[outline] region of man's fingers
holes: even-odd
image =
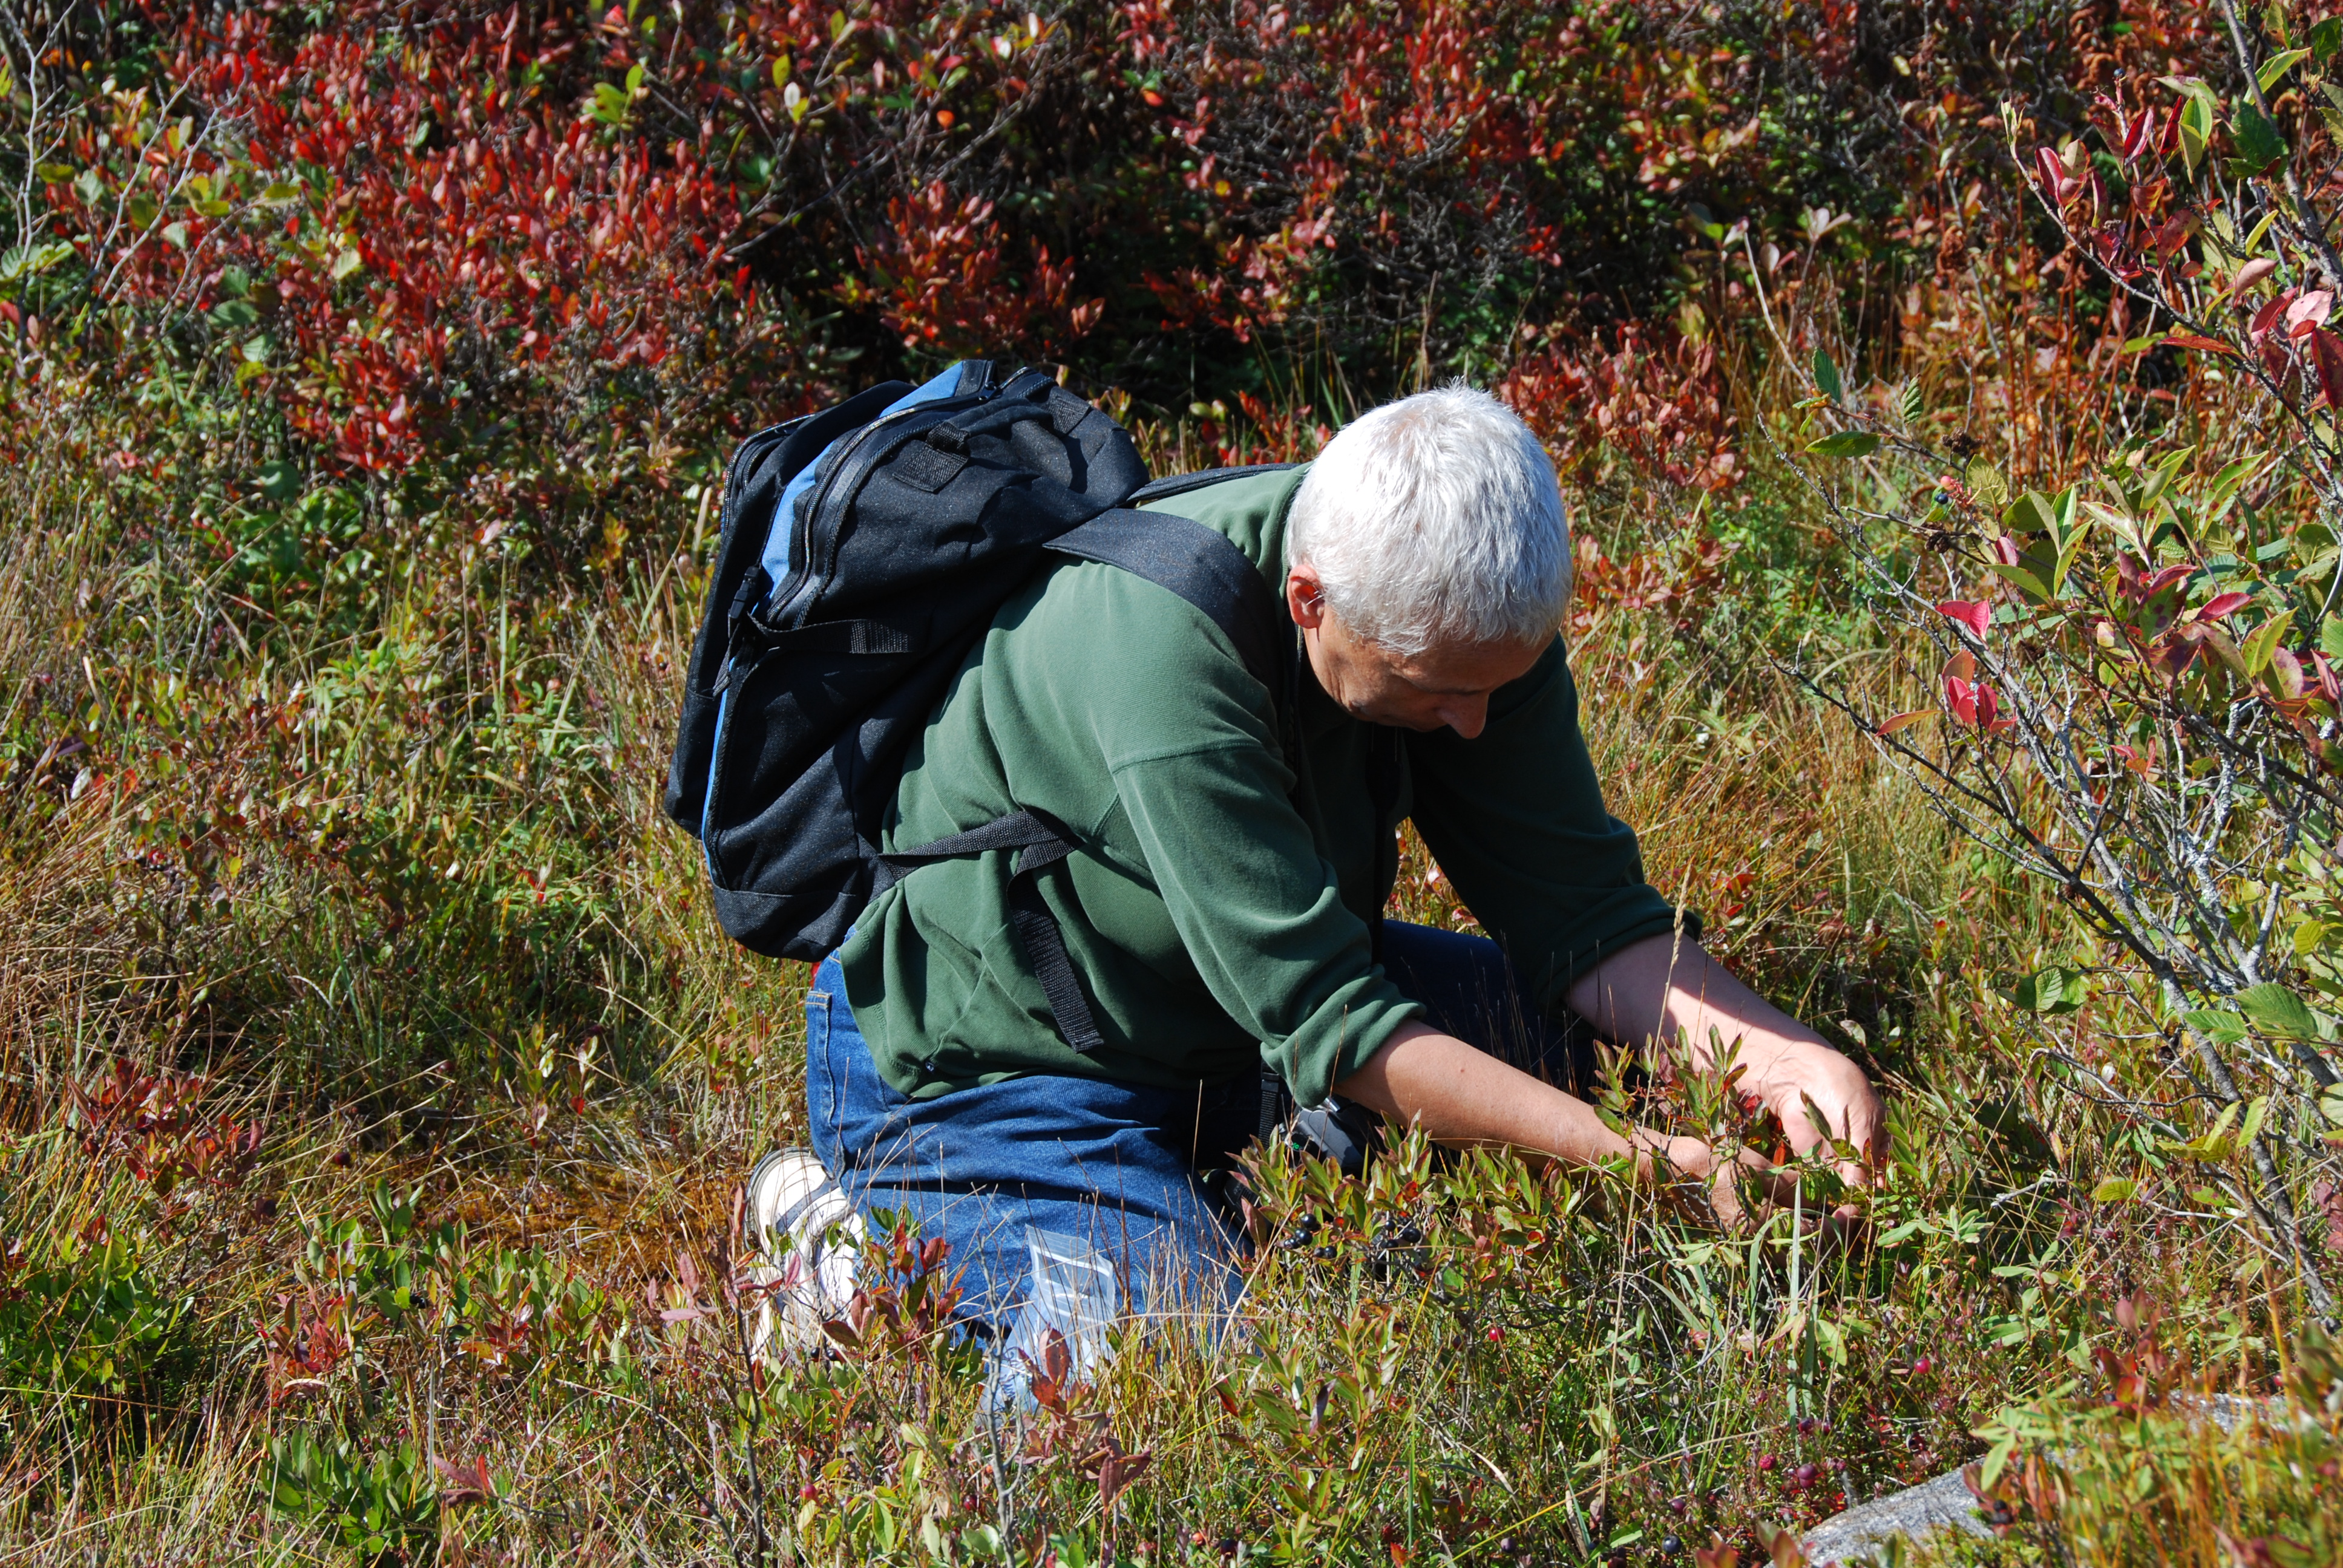
[[[1710,1202],[1718,1221],[1727,1231],[1737,1231],[1744,1217],[1735,1181],[1731,1171],[1727,1170],[1711,1181]]]
[[[1796,1174],[1795,1171],[1777,1166],[1756,1151],[1744,1149],[1738,1155],[1735,1168],[1739,1175],[1748,1181],[1751,1191],[1764,1203],[1777,1206],[1790,1201],[1796,1187]]]
[[[1792,1149],[1802,1157],[1826,1144],[1845,1144],[1862,1151],[1863,1179],[1846,1173],[1854,1162],[1841,1162],[1841,1174],[1852,1182],[1863,1185],[1870,1171],[1884,1167],[1890,1144],[1885,1124],[1885,1106],[1866,1081],[1840,1092],[1827,1092],[1822,1097],[1801,1090],[1795,1108],[1783,1108],[1776,1112]]]
[[[1827,1252],[1856,1245],[1867,1235],[1870,1222],[1867,1215],[1858,1207],[1843,1204],[1822,1218],[1816,1228],[1817,1241]]]
[[[1817,1148],[1841,1139],[1850,1119],[1847,1109],[1843,1104],[1828,1111],[1811,1094],[1801,1091],[1794,1105],[1776,1108],[1775,1113],[1791,1149],[1802,1158]]]
[[[1861,1151],[1865,1162],[1874,1171],[1885,1168],[1891,1151],[1892,1141],[1885,1121],[1885,1107],[1875,1091],[1866,1082],[1848,1107],[1846,1141]]]

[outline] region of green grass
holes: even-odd
[[[0,569],[0,1560],[631,1562],[1684,1563],[1715,1537],[1737,1547],[1984,1452],[1979,1428],[2031,1402],[2046,1442],[2138,1458],[2077,1472],[2060,1546],[2021,1528],[2005,1560],[2221,1562],[2213,1529],[2303,1540],[2335,1501],[2333,1414],[2287,1452],[2129,1429],[2089,1412],[2091,1352],[2140,1352],[2112,1316],[2117,1297],[2153,1298],[2187,1382],[2259,1394],[2278,1386],[2298,1324],[2291,1285],[2239,1216],[2090,1202],[2099,1175],[2137,1164],[2134,1124],[2043,1065],[2046,1047],[2099,1060],[2127,1091],[2151,1092],[2159,1062],[2100,1010],[2036,1016],[2002,995],[2011,977],[2076,947],[2058,907],[1963,848],[1862,739],[1768,674],[1747,628],[1827,610],[1850,643],[1872,636],[1815,571],[1729,570],[1684,612],[1589,598],[1571,637],[1612,809],[1642,828],[1652,879],[1706,915],[1729,961],[1869,1060],[1891,1089],[1896,1146],[1867,1246],[1819,1253],[1787,1216],[1723,1237],[1599,1173],[1534,1175],[1513,1160],[1403,1150],[1358,1182],[1279,1155],[1262,1164],[1244,1328],[1210,1343],[1177,1323],[1129,1338],[1101,1381],[1022,1431],[978,1417],[979,1369],[900,1271],[874,1279],[864,1330],[834,1357],[750,1370],[732,1287],[734,1183],[762,1148],[802,1140],[801,968],[743,956],[715,930],[694,846],[656,810],[697,580],[692,500],[629,525],[641,548],[604,575],[556,583],[491,546],[416,555],[381,569],[357,611],[305,616],[219,590],[173,538],[160,503],[122,499],[68,453],[9,476]],[[1680,562],[1649,494],[1594,495],[1587,525],[1614,558]],[[1753,1136],[1688,1083],[1646,1096],[1640,1115]],[[1463,922],[1416,847],[1403,868],[1401,914]],[[2150,1473],[2163,1546],[2109,1529]],[[1760,523],[1792,505],[1758,479]]]

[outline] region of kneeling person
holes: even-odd
[[[1453,387],[1388,404],[1345,427],[1309,466],[1241,474],[1157,504],[1222,532],[1283,599],[1294,644],[1278,690],[1265,689],[1212,619],[1170,590],[1107,564],[1071,560],[1047,569],[1000,609],[931,718],[903,774],[884,848],[895,852],[1031,809],[1071,828],[1080,848],[1038,879],[1102,1043],[1085,1054],[1067,1046],[1011,926],[1010,851],[925,865],[881,895],[817,973],[808,1001],[808,1101],[816,1155],[858,1211],[902,1212],[950,1243],[968,1315],[1004,1324],[1027,1289],[1027,1226],[1079,1238],[1118,1264],[1131,1297],[1159,1309],[1224,1300],[1238,1240],[1214,1173],[1264,1127],[1264,1081],[1305,1108],[1337,1096],[1451,1144],[1502,1144],[1579,1163],[1632,1154],[1639,1167],[1710,1175],[1713,1151],[1694,1141],[1613,1133],[1587,1103],[1587,1027],[1619,1040],[1683,1035],[1704,1067],[1712,1037],[1740,1041],[1745,1088],[1771,1104],[1801,1150],[1815,1143],[1807,1100],[1842,1141],[1876,1151],[1883,1109],[1859,1069],[1710,960],[1643,873],[1634,832],[1606,813],[1578,723],[1577,696],[1557,632],[1569,593],[1569,534],[1552,465],[1527,427],[1486,394]],[[1493,941],[1382,920],[1397,871],[1396,829],[1409,819]],[[765,1222],[815,1196],[770,1179],[752,1196]]]

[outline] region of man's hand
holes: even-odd
[[[1692,1041],[1693,1066],[1704,1070],[1716,1067],[1708,1035],[1713,1028],[1746,1070],[1740,1085],[1776,1112],[1794,1147],[1803,1155],[1825,1139],[1805,1108],[1811,1102],[1832,1139],[1861,1150],[1864,1158],[1840,1163],[1842,1176],[1861,1185],[1887,1151],[1883,1104],[1859,1069],[1807,1029],[1762,1000],[1693,943],[1662,936],[1623,950],[1578,980],[1568,996],[1570,1005],[1614,1040],[1672,1039],[1680,1029]],[[1752,1151],[1735,1151],[1735,1170],[1725,1170],[1707,1144],[1641,1128],[1616,1132],[1587,1104],[1422,1022],[1403,1024],[1359,1070],[1333,1086],[1337,1093],[1445,1144],[1504,1146],[1584,1165],[1630,1155],[1641,1177],[1692,1176],[1708,1181],[1717,1218],[1731,1226],[1744,1218],[1735,1173],[1760,1203],[1786,1203],[1794,1178]]]
[[[1525,1154],[1588,1166],[1614,1159],[1632,1160],[1637,1181],[1668,1186],[1688,1179],[1706,1184],[1707,1212],[1695,1215],[1737,1230],[1745,1221],[1750,1202],[1762,1211],[1788,1202],[1795,1179],[1754,1151],[1737,1150],[1729,1167],[1710,1146],[1694,1138],[1669,1135],[1641,1126],[1614,1132],[1591,1106],[1463,1041],[1420,1022],[1403,1025],[1363,1066],[1334,1086],[1337,1092],[1446,1145],[1508,1147]]]
[[[1756,1054],[1752,1042],[1745,1042],[1739,1060],[1753,1064],[1741,1084],[1778,1117],[1793,1149],[1803,1157],[1827,1138],[1854,1147],[1864,1154],[1860,1161],[1841,1161],[1839,1173],[1853,1185],[1866,1185],[1870,1172],[1883,1163],[1888,1147],[1883,1101],[1860,1069],[1842,1054],[1818,1040],[1808,1043],[1795,1042],[1765,1060],[1762,1071],[1752,1060]]]
[[[1730,1164],[1719,1159],[1715,1149],[1694,1139],[1678,1137],[1666,1140],[1665,1160],[1669,1170],[1658,1172],[1664,1181],[1670,1175],[1700,1179],[1707,1183],[1706,1200],[1715,1221],[1728,1231],[1741,1231],[1749,1217],[1744,1197],[1753,1201],[1761,1212],[1787,1202],[1795,1177],[1777,1173],[1778,1168],[1755,1151],[1742,1149]]]
[[[1694,1069],[1712,1071],[1718,1066],[1714,1041],[1718,1040],[1745,1070],[1740,1087],[1776,1114],[1794,1150],[1803,1156],[1827,1138],[1854,1147],[1861,1158],[1840,1162],[1840,1175],[1852,1185],[1865,1185],[1889,1153],[1884,1104],[1861,1070],[1809,1028],[1765,1002],[1691,940],[1665,934],[1649,939],[1613,955],[1574,983],[1566,997],[1570,1006],[1605,1036],[1621,1040],[1685,1039]],[[1818,1129],[1809,1101],[1823,1121]]]

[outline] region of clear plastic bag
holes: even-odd
[[[1111,1353],[1110,1332],[1121,1311],[1122,1292],[1111,1260],[1086,1240],[1026,1226],[1031,1271],[1028,1293],[1007,1333],[993,1351],[982,1406],[987,1412],[1028,1411],[1037,1408],[1031,1386],[1037,1369],[1045,1369],[1049,1336],[1053,1330],[1063,1341],[1071,1360],[1066,1383],[1093,1380]]]

